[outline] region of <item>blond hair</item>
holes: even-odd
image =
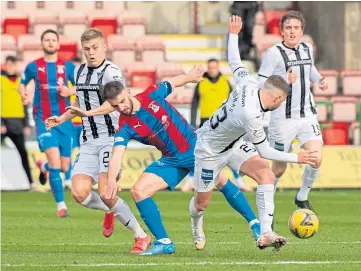
[[[101,38],[104,39],[104,37],[103,33],[99,30],[95,28],[90,28],[86,30],[85,30],[81,36],[81,42],[92,40],[97,38]]]

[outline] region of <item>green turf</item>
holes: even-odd
[[[288,216],[296,209],[293,203],[294,191],[277,193],[275,215],[277,233],[287,236],[289,244],[278,253],[274,253],[271,249],[261,251],[257,249],[245,222],[237,213],[228,206],[221,193],[215,192],[210,205],[205,215],[205,227],[207,239],[207,245],[204,251],[196,251],[192,245],[188,207],[188,203],[193,193],[169,192],[158,193],[155,197],[162,214],[164,223],[171,238],[176,244],[177,252],[173,255],[153,257],[142,257],[128,253],[132,245],[132,235],[118,223],[112,237],[106,240],[102,235],[101,226],[103,215],[101,211],[89,210],[76,204],[67,192],[66,197],[71,217],[64,219],[57,218],[51,194],[10,192],[2,193],[2,225],[1,229],[2,239],[2,270],[47,270],[51,271],[66,270],[169,270],[317,270],[321,269],[332,270],[361,270],[361,191],[312,191],[311,200],[319,215],[320,223],[319,232],[309,240],[298,240],[290,234],[287,227]],[[128,191],[120,193],[129,204],[139,219],[138,213]],[[255,193],[246,194],[254,208],[255,206]]]

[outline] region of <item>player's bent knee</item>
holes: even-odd
[[[132,187],[130,191],[132,197],[135,202],[139,202],[143,200],[148,197],[148,195],[142,188],[135,185],[135,186]]]
[[[314,165],[312,165],[310,166],[316,169],[320,168],[322,163],[322,159],[319,159],[318,161],[317,159]]]
[[[261,174],[259,176],[258,184],[274,184],[275,174],[270,170],[263,170]]]
[[[76,202],[80,204],[84,202],[87,198],[90,192],[85,189],[81,189],[73,188],[72,186],[71,193],[72,191],[72,196]]]
[[[287,164],[286,163],[284,164],[279,164],[272,167],[272,170],[275,177],[280,178],[285,172],[287,168]]]
[[[70,162],[64,162],[66,163],[62,163],[61,166],[61,171],[65,173],[66,172],[70,169],[69,168]]]
[[[209,201],[205,201],[207,200],[200,202],[195,202],[195,207],[198,212],[202,212],[205,211],[205,210],[207,207],[209,203]]]

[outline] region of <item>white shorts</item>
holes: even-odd
[[[302,147],[306,142],[315,140],[323,142],[322,135],[317,117],[316,115],[305,118],[295,119],[271,119],[268,129],[268,133],[270,145],[277,150],[281,151],[290,152],[292,151],[292,143],[294,139],[297,139]]]
[[[74,162],[74,166],[72,172],[72,176],[79,174],[84,174],[89,176],[93,178],[93,184],[98,182],[99,173],[108,172],[108,165],[112,154],[112,150],[114,142],[114,138],[103,139],[99,138],[83,143],[80,147],[79,152]]]
[[[198,144],[195,149],[195,168],[194,172],[195,180],[195,191],[200,192],[208,192],[212,190],[219,182],[218,178],[220,173],[223,168],[227,166],[234,170],[238,172],[243,164],[245,162],[252,157],[259,154],[256,149],[252,143],[240,140],[229,150],[216,156],[210,157],[205,157],[204,152]]]

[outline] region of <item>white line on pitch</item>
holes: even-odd
[[[4,243],[1,245],[6,246],[14,245],[19,246],[69,246],[73,245],[78,246],[109,246],[124,245],[133,244],[133,242],[118,242],[114,243],[57,243],[49,244],[51,243],[38,244],[30,243],[32,244],[16,243]],[[304,245],[325,244],[361,244],[361,241],[349,241],[351,242],[343,241],[327,241],[311,242],[306,241],[302,242],[287,242],[288,245]],[[231,245],[244,244],[241,242],[209,242],[206,244],[215,245]],[[174,241],[175,245],[191,245],[194,243],[192,242],[178,242]]]
[[[184,266],[184,265],[188,266],[211,265],[290,265],[288,264],[297,265],[315,264],[320,265],[327,264],[331,265],[344,264],[361,264],[361,261],[286,261],[264,262],[245,261],[243,262],[206,262],[180,263],[134,263],[110,263],[88,264],[42,264],[44,265],[38,264],[2,264],[3,267],[66,267],[64,266],[71,267],[110,267],[115,266],[113,267],[124,266]]]

